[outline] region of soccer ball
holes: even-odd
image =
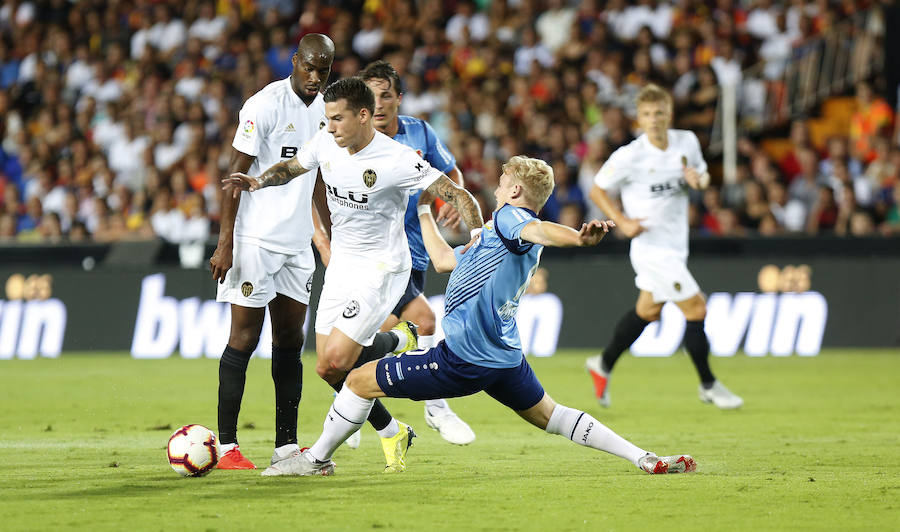
[[[167,447],[167,457],[170,465],[178,473],[183,476],[197,477],[206,475],[216,466],[220,453],[217,437],[212,431],[202,425],[190,424],[180,428],[170,437]]]

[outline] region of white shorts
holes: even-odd
[[[636,274],[635,284],[638,289],[652,293],[654,303],[669,301],[679,302],[690,298],[699,293],[700,289],[698,284],[689,271],[685,262],[677,257],[656,258],[650,259],[645,258],[639,259],[631,257],[632,266]]]
[[[313,275],[315,271],[315,259],[311,247],[297,254],[285,254],[263,248],[255,244],[235,241],[233,251],[233,264],[226,274],[224,283],[217,284],[217,295],[216,300],[246,307],[259,308],[264,307],[280,293],[305,305],[309,304]]]
[[[333,254],[325,275],[324,285],[317,309],[315,329],[316,334],[329,335],[334,327],[362,346],[371,346],[375,335],[405,292],[411,271],[390,272],[377,269],[375,264],[368,262],[337,259]]]

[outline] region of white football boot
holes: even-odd
[[[743,399],[726,388],[720,381],[716,380],[711,388],[707,390],[700,384],[698,391],[700,400],[706,403],[711,403],[721,409],[735,409],[743,406]]]
[[[298,444],[290,444],[274,450],[270,463],[271,466],[279,462],[303,453]]]
[[[474,431],[448,406],[438,407],[426,405],[424,411],[424,415],[427,425],[438,432],[447,442],[458,445],[466,445],[472,443],[476,438]]]
[[[262,472],[262,476],[329,476],[333,474],[335,465],[333,461],[329,460],[325,461],[319,461],[315,459],[310,455],[308,450],[280,461],[272,465]]]
[[[659,457],[651,453],[649,453],[639,460],[639,467],[646,472],[650,474],[662,474],[685,473],[696,471],[697,464],[690,455],[676,455]]]

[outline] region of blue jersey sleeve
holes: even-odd
[[[424,159],[436,168],[445,174],[447,174],[453,169],[456,164],[455,158],[441,141],[432,127],[428,122],[422,121],[426,145]]]
[[[464,245],[461,245],[454,248],[453,247],[454,256],[458,263],[462,260],[463,256]]]
[[[508,205],[506,205],[494,213],[494,230],[505,246],[509,251],[515,254],[520,255],[527,253],[533,245],[533,243],[521,240],[521,232],[524,227],[530,223],[538,220],[536,214],[529,210]]]

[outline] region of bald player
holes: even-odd
[[[257,346],[268,306],[272,325],[272,376],[275,388],[275,448],[271,460],[273,464],[299,452],[297,433],[298,410],[302,387],[301,351],[304,341],[303,328],[316,264],[310,242],[315,243],[326,265],[330,255],[329,241],[313,206],[314,180],[296,180],[286,186],[238,196],[224,193],[221,208],[221,224],[217,247],[210,261],[212,276],[218,283],[217,301],[231,303],[231,326],[229,340],[220,360],[218,398],[218,426],[222,455],[217,467],[221,469],[255,469],[255,465],[241,453],[237,438],[237,425],[249,359]],[[238,172],[257,174],[277,163],[294,157],[302,145],[326,124],[324,101],[320,93],[329,77],[334,55],[334,44],[327,35],[309,34],[302,38],[292,59],[292,73],[288,78],[272,82],[247,100],[241,108],[227,175]]]

